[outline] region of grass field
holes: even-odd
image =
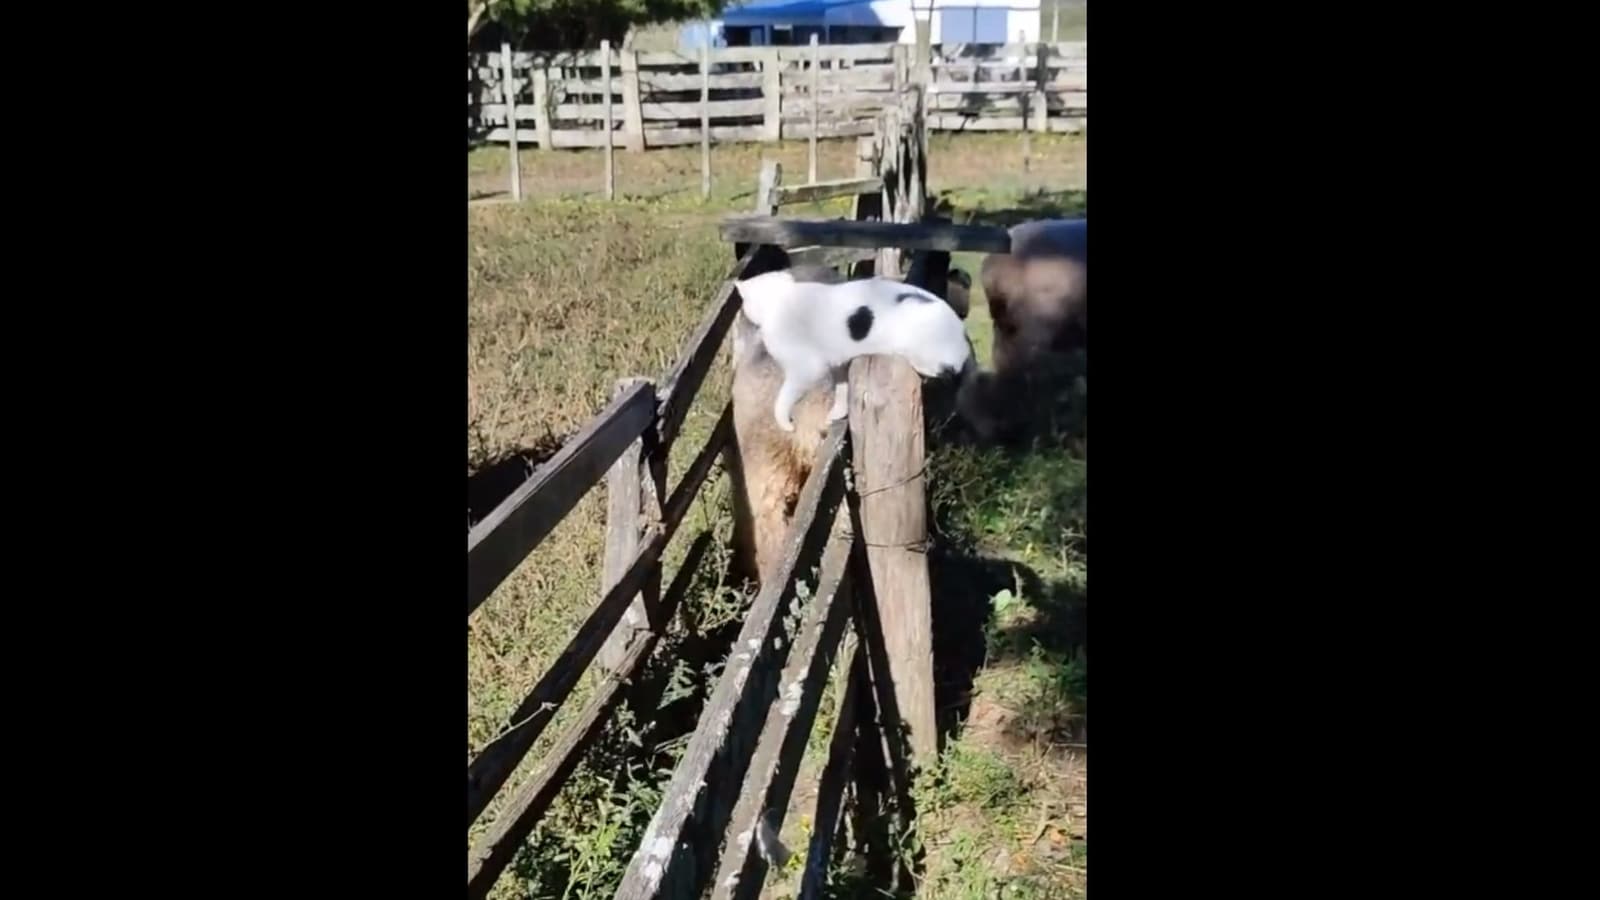
[[[1027,448],[979,448],[940,431],[930,443],[936,549],[932,552],[941,715],[952,731],[943,765],[920,781],[916,835],[925,853],[920,897],[1076,897],[1086,864],[1086,652],[1082,630],[1087,578],[1085,382],[1043,394]],[[714,223],[729,210],[747,210],[762,157],[779,159],[791,181],[805,176],[805,144],[741,145],[714,149],[714,196],[700,201],[698,147],[616,154],[618,201],[600,200],[600,153],[523,151],[524,203],[504,202],[506,151],[489,147],[469,153],[469,254],[468,481],[487,485],[509,468],[513,482],[598,411],[621,376],[661,377],[732,262],[732,248],[718,240]],[[624,710],[495,891],[499,897],[610,897],[749,599],[717,581],[715,559],[702,568],[695,589],[643,678],[659,695],[649,706]],[[594,490],[469,621],[469,760],[505,725],[514,707],[553,661],[598,597],[604,497]],[[957,219],[1004,223],[1040,214],[1086,211],[1086,138],[1035,135],[1026,169],[1019,134],[933,137],[929,187],[949,201]],[[706,435],[728,393],[725,358],[709,376],[674,455],[673,479]],[[688,543],[703,527],[726,539],[726,480],[718,477],[667,553],[669,578]],[[854,140],[821,143],[820,178],[852,174]],[[990,320],[977,290],[968,327],[986,363]],[[546,745],[582,704],[592,685],[585,680],[546,731]],[[783,832],[800,848],[808,821],[791,813]],[[772,874],[773,897],[792,889],[792,872]],[[518,784],[539,766],[540,745],[512,781]],[[852,868],[839,871],[842,896],[851,894]],[[979,259],[959,256],[955,262],[975,274]],[[843,202],[819,210],[842,215]]]

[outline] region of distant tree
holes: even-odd
[[[602,39],[620,41],[632,25],[705,18],[718,12],[726,0],[468,0],[468,40],[491,20],[542,48],[590,46]]]

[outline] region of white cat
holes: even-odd
[[[793,431],[793,407],[812,386],[831,375],[835,394],[828,421],[843,419],[848,413],[848,364],[857,357],[878,354],[898,355],[925,378],[959,375],[972,363],[972,348],[958,314],[935,294],[904,282],[877,277],[832,284],[797,280],[791,270],[776,270],[736,283],[742,301],[742,312],[759,330],[761,342],[785,374],[774,404],[774,414],[781,429]]]

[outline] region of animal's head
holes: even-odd
[[[952,377],[960,375],[971,367],[973,352],[962,321],[954,309],[934,294],[914,286],[896,282],[886,282],[893,287],[894,301],[884,339],[887,351],[902,356],[917,373],[928,378]]]
[[[996,254],[985,258],[981,275],[996,335],[997,366],[1003,354],[1010,366],[1031,365],[1037,358],[1086,346],[1087,337],[1087,258],[1053,250],[1037,240],[1027,254]]]
[[[1087,324],[1087,266],[1081,261],[1056,256],[1029,260],[1023,274],[1024,292],[1010,317],[1022,326],[1018,337],[1035,352],[1064,351],[1080,345],[1086,340]]]

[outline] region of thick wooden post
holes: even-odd
[[[817,146],[819,126],[819,48],[818,35],[814,32],[810,38],[810,110],[811,130],[809,142],[808,171],[808,183],[817,183]]]
[[[872,135],[857,137],[855,174],[859,177],[881,175],[878,163],[878,136]],[[884,195],[880,192],[858,194],[853,204],[851,219],[859,221],[881,220],[883,212],[882,201]],[[857,262],[851,266],[849,273],[852,278],[870,277],[876,270],[876,259],[866,259]]]
[[[781,140],[781,64],[776,47],[768,47],[765,52],[762,59],[764,113],[763,124],[764,128],[763,141],[774,142]]]
[[[861,527],[890,678],[900,723],[905,725],[913,762],[926,765],[937,756],[937,734],[933,691],[931,589],[926,557],[927,532],[924,469],[924,429],[921,378],[899,357],[883,355],[857,359],[850,370],[850,412],[855,484],[860,500]],[[920,107],[912,105],[908,128],[905,106],[894,105],[880,119],[880,171],[885,183],[884,219],[903,222],[919,220],[922,209],[912,207],[904,166],[918,151]],[[877,262],[877,275],[899,277],[900,249],[884,247]]]
[[[501,41],[501,74],[503,103],[505,107],[505,117],[508,133],[510,160],[510,188],[513,199],[519,202],[522,198],[522,193],[515,96],[515,85],[511,47],[508,41]]]
[[[618,458],[607,473],[607,507],[601,597],[610,592],[627,571],[637,552],[647,523],[661,520],[661,488],[651,467],[652,459],[641,436]],[[649,612],[659,606],[660,570],[659,564],[641,592],[635,597],[596,658],[606,672],[616,672],[624,661],[636,632],[650,627]],[[618,380],[614,396],[618,396],[649,379],[630,378]]]
[[[710,29],[708,21],[706,27],[706,42],[701,48],[700,60],[701,78],[701,187],[702,199],[709,198],[711,190],[711,178],[709,120],[709,80],[710,70],[709,53]]]
[[[777,160],[764,160],[758,178],[758,186],[754,202],[754,212],[766,215],[776,214],[777,205],[775,196],[777,187],[781,180],[782,166]]]
[[[547,64],[542,60],[534,60],[531,64],[532,86],[536,135],[541,149],[547,150],[552,149],[551,127],[549,103],[550,95]]]
[[[1028,171],[1031,166],[1031,145],[1030,128],[1034,97],[1030,94],[1019,94],[1022,117],[1022,146],[1024,171]],[[1027,51],[1026,33],[1023,29],[1018,31],[1018,41],[1022,48],[1024,64],[1018,74],[1020,78],[1026,74],[1025,60]]]
[[[910,124],[905,151],[908,169],[907,189],[908,205],[907,217],[901,221],[913,222],[920,221],[926,212],[926,192],[927,182],[926,167],[929,157],[927,141],[926,116],[927,90],[916,92],[912,100],[912,109],[910,115]]]
[[[877,120],[877,172],[883,179],[880,219],[884,221],[899,221],[897,213],[903,200],[898,179],[900,149],[899,114],[899,97],[895,102],[882,111]],[[898,277],[901,251],[895,247],[881,247],[878,251],[874,266],[875,274],[886,277]]]
[[[916,19],[914,23],[916,28],[916,54],[912,81],[916,88],[915,113],[919,118],[924,115],[929,104],[927,99],[932,88],[934,78],[932,66],[931,29],[931,9],[928,19]],[[906,106],[903,92],[898,98],[902,109]],[[921,144],[922,152],[926,152],[925,142]],[[916,214],[920,216],[921,212],[920,207]]]
[[[1046,133],[1048,129],[1048,105],[1045,86],[1048,82],[1048,62],[1052,49],[1051,45],[1038,42],[1035,46],[1036,60],[1036,68],[1034,80],[1034,89],[1029,106],[1030,120],[1024,127],[1040,133]]]
[[[926,18],[914,18],[915,36],[915,58],[913,62],[912,81],[924,89],[931,81],[931,10]]]
[[[611,50],[609,40],[602,40],[600,50],[602,65],[604,148],[605,198],[609,200],[614,199],[614,165],[612,91],[611,66]]]
[[[922,470],[924,465],[924,428],[920,377],[899,357],[882,355],[857,359],[850,372],[851,422],[856,490],[860,493],[862,530],[895,702],[915,763],[931,763],[938,751],[933,687],[931,587],[926,557],[926,504]]]
[[[777,160],[763,159],[753,205],[753,213],[760,215],[775,215],[778,209],[777,194],[777,187],[781,180],[782,170],[781,165]],[[734,242],[734,254],[736,259],[742,258],[749,247],[747,243]],[[745,278],[759,272],[747,269]],[[734,446],[731,441],[729,447]]]
[[[630,151],[643,151],[645,147],[639,79],[637,51],[625,46],[620,52],[622,79],[621,89],[624,108],[624,145]]]

